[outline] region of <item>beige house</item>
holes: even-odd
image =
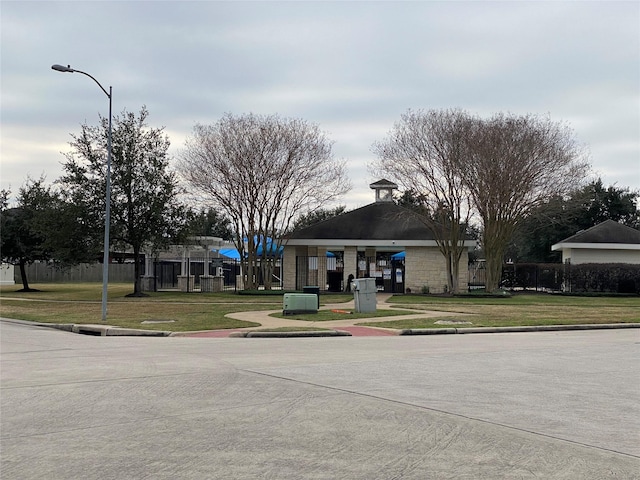
[[[578,233],[552,246],[552,251],[561,251],[563,262],[572,264],[595,263],[619,263],[640,264],[640,231],[611,220],[607,220],[599,224]]]
[[[368,277],[375,277],[378,290],[397,293],[410,291],[418,294],[427,287],[430,293],[441,293],[446,291],[447,286],[445,257],[441,254],[431,231],[409,210],[394,204],[392,194],[397,185],[386,180],[381,180],[370,185],[375,192],[375,202],[295,232],[284,241],[283,262],[284,289],[299,290],[306,286],[319,286],[321,290],[340,291],[348,288],[350,279]],[[465,251],[460,262],[459,283],[461,290],[466,290],[468,279],[468,249],[475,247],[475,240],[465,240]]]

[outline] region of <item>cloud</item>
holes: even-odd
[[[37,176],[43,169],[51,181],[60,174],[61,151],[82,123],[97,124],[99,114],[107,115],[107,99],[87,77],[50,71],[51,63],[68,64],[91,73],[106,87],[113,86],[114,113],[148,107],[152,126],[165,126],[176,155],[196,123],[214,123],[226,112],[238,114],[249,112],[299,117],[320,125],[335,142],[334,153],[347,161],[355,188],[345,201],[353,207],[372,200],[366,164],[372,160],[371,145],[385,136],[406,109],[462,108],[483,116],[500,112],[549,114],[553,120],[570,122],[579,141],[589,146],[594,169],[603,172],[603,181],[640,189],[640,114],[637,107],[640,96],[640,5],[636,2],[211,2],[122,1],[118,2],[3,2],[1,22],[2,187],[20,185],[28,173]]]

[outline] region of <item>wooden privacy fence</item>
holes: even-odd
[[[34,263],[26,266],[26,272],[28,283],[72,283],[95,282],[102,282],[103,266],[101,263],[91,264],[82,264],[66,269],[60,269],[50,264],[44,263]],[[109,282],[118,283],[133,283],[134,279],[134,263],[126,263],[124,264],[109,264]],[[22,279],[20,270],[17,266],[15,269],[15,280],[16,284],[22,284]]]

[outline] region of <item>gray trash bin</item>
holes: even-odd
[[[319,299],[320,292],[320,288],[317,286],[304,286],[303,289],[303,293],[308,294],[315,294],[317,297],[317,304],[318,310],[320,307],[320,297]]]
[[[377,289],[375,281],[375,278],[361,278],[353,280],[355,311],[359,313],[367,313],[376,312],[376,297]]]

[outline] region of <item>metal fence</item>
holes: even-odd
[[[530,291],[614,292],[621,293],[636,293],[640,291],[640,265],[622,264],[504,264],[500,286],[504,289]],[[202,257],[192,257],[187,259],[174,259],[158,261],[153,265],[154,290],[179,290],[178,277],[182,275],[193,277],[193,282],[188,282],[189,289],[200,291],[200,278],[205,272],[206,259]],[[102,264],[83,264],[62,270],[49,263],[33,263],[25,267],[27,278],[30,283],[77,283],[102,281]],[[393,262],[382,264],[374,258],[361,258],[358,265],[358,277],[374,276],[379,290],[401,293],[403,289],[404,264]],[[214,258],[209,260],[207,275],[223,277],[224,291],[236,291],[245,288],[237,283],[241,275],[241,266],[238,260]],[[297,257],[296,288],[301,290],[305,286],[318,284],[318,269],[317,257],[302,257]],[[347,286],[342,261],[327,261],[327,285],[321,290],[344,291]],[[134,263],[117,264],[109,264],[109,281],[115,283],[134,283]],[[469,290],[485,288],[485,270],[483,261],[469,265]],[[283,282],[281,265],[278,261],[273,274],[273,289],[282,289]],[[19,268],[14,269],[15,284],[22,284],[22,279]],[[187,271],[181,272],[184,261]],[[263,285],[262,279],[258,278],[259,284]]]
[[[562,264],[536,264],[528,263],[516,264],[510,263],[503,265],[500,287],[509,290],[538,291],[557,291],[562,290],[564,283],[566,271],[566,266]],[[486,276],[485,261],[470,263],[468,273],[468,286],[469,290],[481,289],[485,288]]]
[[[205,274],[207,267],[207,259],[203,256],[184,259],[164,259],[153,263],[153,290],[179,290],[178,276],[184,276],[193,277],[193,281],[187,283],[188,287],[187,291],[200,291],[200,277]],[[52,264],[36,262],[25,267],[25,272],[29,283],[85,283],[102,281],[103,269],[101,263],[89,264],[81,264],[73,267],[62,269]],[[224,291],[236,291],[244,286],[237,284],[241,274],[241,262],[233,259],[212,258],[208,260],[208,268],[207,275],[223,277]],[[133,263],[114,264],[109,264],[109,282],[116,283],[133,283],[135,274]],[[272,289],[282,289],[281,264],[278,260],[273,273],[272,284]],[[14,269],[14,278],[17,285],[23,283],[19,268]],[[143,262],[141,266],[141,274],[146,275]],[[261,287],[264,283],[262,278],[257,278]],[[186,270],[183,272],[183,264]]]
[[[174,290],[179,289],[179,285],[178,276],[184,276],[193,277],[193,282],[187,282],[187,291],[200,291],[200,277],[205,274],[206,260],[204,257],[191,257],[184,260],[180,259],[165,259],[154,263],[155,290]],[[224,291],[238,291],[237,279],[241,272],[241,266],[239,261],[231,259],[223,259],[215,258],[209,260],[208,270],[207,275],[216,276],[223,276]],[[182,272],[183,263],[186,268],[186,272]]]
[[[562,263],[548,264],[528,263],[512,264],[503,265],[500,287],[508,290],[549,292],[560,291],[578,293],[620,293],[629,294],[640,293],[640,265],[630,264],[599,263],[581,264]],[[485,269],[484,262],[477,262],[469,265],[469,289],[480,289],[485,287]]]

